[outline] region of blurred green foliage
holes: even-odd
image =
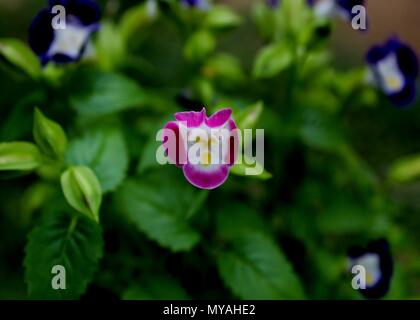
[[[419,158],[407,155],[418,153],[419,146],[414,138],[420,132],[418,105],[401,112],[364,84],[364,68],[343,71],[334,67],[334,58],[328,46],[328,38],[319,37],[318,28],[332,27],[315,19],[303,0],[283,0],[283,5],[274,11],[259,1],[248,16],[241,16],[226,6],[216,5],[205,11],[183,7],[176,0],[161,0],[154,15],[146,2],[125,3],[118,11],[107,10],[101,28],[94,40],[97,56],[79,63],[61,67],[50,65],[43,69],[24,41],[8,37],[0,40],[0,98],[2,103],[0,129],[0,242],[0,298],[65,298],[181,299],[224,298],[263,299],[360,299],[360,295],[351,288],[351,276],[347,271],[346,254],[348,247],[384,236],[390,241],[396,268],[388,298],[420,298],[419,213]],[[157,130],[176,112],[191,108],[180,102],[180,96],[192,102],[197,111],[203,104],[212,111],[229,105],[240,128],[265,129],[265,173],[259,177],[243,176],[244,168],[234,167],[228,181],[215,191],[199,190],[188,184],[181,171],[172,166],[159,166],[155,159]],[[51,290],[51,267],[58,263],[67,268],[67,290]],[[247,45],[251,54],[238,54],[237,49]]]

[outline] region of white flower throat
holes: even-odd
[[[389,54],[387,57],[378,63],[377,68],[381,81],[380,85],[381,85],[384,91],[388,94],[392,94],[400,92],[404,86],[404,76],[400,71],[396,54]]]
[[[366,283],[367,287],[371,287],[377,284],[381,277],[380,264],[380,259],[378,255],[372,253],[368,253],[354,260],[353,263],[355,265],[361,265],[365,268],[366,272]]]
[[[81,25],[77,24],[73,24],[67,23],[66,28],[64,29],[54,29],[54,40],[48,52],[50,56],[57,54],[64,54],[74,59],[78,58],[80,54],[81,48],[85,45],[89,38],[91,33],[91,28]]]

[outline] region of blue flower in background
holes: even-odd
[[[43,66],[52,60],[57,64],[64,64],[80,60],[85,53],[90,40],[93,33],[98,30],[101,14],[99,6],[93,0],[50,0],[48,8],[40,11],[34,19],[29,30],[29,43],[32,49],[39,57]],[[65,9],[65,29],[53,28],[53,19],[57,16],[57,12],[53,12],[53,7],[61,4]]]
[[[368,52],[366,57],[374,84],[383,91],[386,96],[396,105],[402,107],[410,105],[416,99],[416,80],[419,74],[419,66],[418,59],[415,52],[407,45],[403,43],[396,37],[392,37],[383,45],[378,45],[371,48]]]
[[[267,0],[267,4],[271,7],[275,8],[279,6],[280,2],[280,0]]]
[[[365,270],[366,280],[366,289],[359,289],[360,293],[365,297],[375,299],[381,298],[388,292],[393,272],[393,260],[391,255],[389,243],[384,239],[373,241],[368,244],[366,248],[358,246],[350,249],[348,255],[349,259],[350,271],[355,265],[363,266]]]
[[[347,20],[351,21],[355,17],[357,13],[353,13],[352,11],[355,6],[361,5],[363,6],[365,2],[364,0],[306,0],[308,5],[313,8],[315,15],[321,18],[331,18],[337,16],[343,17],[346,21]],[[281,4],[281,0],[266,0],[268,6],[273,8],[277,8]]]
[[[365,2],[364,0],[308,0],[309,5],[313,6],[315,13],[318,17],[325,18],[329,18],[337,16],[343,17],[346,21],[347,20],[351,21],[356,15],[356,13],[351,12],[355,6],[363,6]]]
[[[209,3],[208,0],[181,0],[181,3],[185,6],[201,9],[206,9],[209,7]]]

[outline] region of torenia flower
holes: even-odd
[[[371,79],[376,86],[381,89],[390,100],[394,104],[401,107],[407,106],[413,102],[416,96],[416,80],[419,74],[419,68],[418,59],[414,51],[407,45],[403,43],[398,39],[394,37],[388,40],[384,45],[378,45],[371,48],[368,52],[366,57],[371,75]]]
[[[342,17],[346,20],[351,21],[355,15],[353,12],[353,8],[358,5],[364,6],[364,0],[308,0],[309,5],[313,6],[315,15],[321,18],[330,18],[338,16]]]
[[[204,107],[201,112],[182,112],[174,114],[176,121],[168,122],[165,126],[163,132],[163,146],[169,159],[170,163],[175,164],[182,169],[187,180],[196,187],[203,189],[213,189],[218,187],[224,183],[228,177],[230,169],[236,161],[238,150],[240,144],[239,140],[240,136],[235,123],[231,118],[232,112],[230,108],[222,109],[208,118]]]
[[[41,10],[34,19],[29,30],[29,43],[34,52],[38,55],[43,65],[51,61],[57,64],[64,64],[80,60],[86,52],[93,33],[98,30],[101,13],[97,4],[91,0],[50,0],[48,8]],[[62,7],[65,11],[63,15],[64,19],[60,16]]]
[[[365,288],[360,287],[359,291],[364,297],[376,299],[383,297],[388,292],[393,271],[393,262],[390,250],[389,243],[384,239],[369,242],[366,248],[360,247],[354,247],[349,250],[349,261],[350,269],[356,266],[363,267],[364,271],[359,275],[364,275]]]
[[[270,7],[275,8],[279,6],[280,2],[280,0],[266,0],[267,3]]]
[[[185,6],[186,6],[199,9],[207,9],[209,8],[209,4],[208,0],[181,0],[181,3]]]

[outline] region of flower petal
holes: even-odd
[[[40,11],[31,24],[29,31],[29,44],[32,49],[37,55],[41,57],[41,61],[44,65],[48,59],[46,56],[49,49],[54,39],[54,31],[52,27],[51,22],[53,17],[48,9],[43,9],[45,10]]]
[[[204,123],[206,115],[206,111],[204,107],[201,112],[196,112],[192,111],[186,112],[179,112],[175,114],[175,119],[181,122],[185,122],[189,129],[190,128],[198,127],[202,125]]]
[[[168,122],[165,126],[163,130],[163,144],[166,150],[167,155],[172,164],[175,164],[180,167],[187,162],[187,154],[185,142],[182,139],[182,135],[180,134],[180,130],[179,126],[177,122]],[[168,137],[172,137],[177,140],[174,141]]]
[[[186,164],[183,168],[184,175],[189,182],[195,186],[202,189],[214,189],[218,187],[224,183],[227,179],[229,174],[229,165],[222,165],[208,169],[204,169],[198,165]]]
[[[419,75],[419,65],[418,58],[416,54],[409,46],[402,44],[401,45],[396,51],[399,66],[403,74],[410,77],[415,78]]]
[[[232,110],[230,108],[226,108],[219,111],[214,114],[209,118],[206,119],[206,124],[211,128],[220,127],[224,125],[230,118],[232,114]]]
[[[96,2],[91,0],[50,0],[49,3],[50,7],[57,5],[63,5],[66,9],[66,15],[69,16],[69,15],[77,17],[81,22],[84,26],[95,24],[99,22],[101,17],[101,12],[100,8]]]
[[[400,92],[390,95],[389,98],[393,104],[394,104],[399,107],[403,108],[408,106],[412,104],[416,98],[416,84],[415,80],[410,79],[406,78],[405,80],[405,84],[403,88]]]
[[[370,242],[366,248],[358,246],[350,249],[348,255],[353,266],[355,262],[359,261],[367,256],[371,256],[375,255],[379,257],[379,267],[378,274],[381,276],[377,279],[372,279],[375,280],[370,286],[366,285],[366,289],[359,289],[360,293],[367,298],[371,298],[375,299],[383,297],[389,290],[391,280],[393,272],[393,261],[389,244],[384,238],[380,240]]]

